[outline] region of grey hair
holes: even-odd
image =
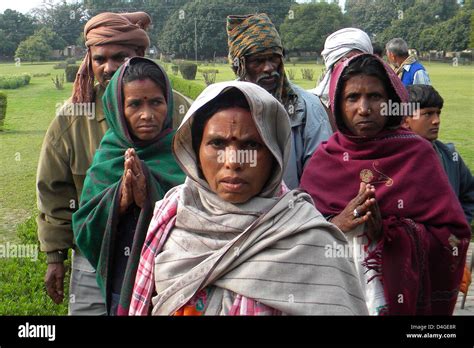
[[[405,57],[409,55],[407,42],[401,38],[394,38],[387,42],[386,46],[386,50],[390,52],[399,57]]]

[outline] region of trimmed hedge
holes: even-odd
[[[172,75],[168,75],[168,77],[171,83],[173,89],[177,91],[194,100],[195,100],[200,93],[205,89],[205,87],[195,82],[188,81],[176,76]]]
[[[51,73],[37,73],[33,74],[33,77],[46,77],[51,75]]]
[[[178,74],[179,68],[177,65],[172,65],[171,68],[173,74],[176,75]]]
[[[79,70],[79,66],[77,65],[70,65],[65,68],[66,80],[68,82],[74,82],[78,71]]]
[[[179,70],[184,79],[189,80],[195,80],[196,75],[197,71],[197,64],[193,63],[185,62],[179,64]]]
[[[29,84],[31,79],[31,76],[27,74],[22,74],[20,75],[6,75],[0,76],[0,89],[16,89]]]
[[[211,85],[211,84],[215,83],[216,79],[216,74],[220,72],[219,71],[218,69],[198,69],[198,70],[202,75],[204,79],[207,86]]]
[[[7,94],[5,93],[0,92],[0,129],[2,129],[4,124],[5,116],[6,118],[7,100]]]
[[[53,69],[64,69],[68,66],[67,62],[60,62],[56,64],[53,67]]]

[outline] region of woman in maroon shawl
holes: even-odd
[[[378,58],[369,54],[360,54],[343,62],[336,67],[331,77],[329,94],[332,111],[336,119],[338,130],[327,142],[323,142],[313,155],[302,176],[301,187],[310,193],[318,210],[343,231],[352,243],[355,256],[359,256],[358,269],[370,314],[409,315],[451,315],[455,306],[470,237],[470,229],[466,222],[461,208],[431,145],[410,131],[400,129],[403,113],[403,103],[407,102],[408,96],[403,84],[388,65]]]

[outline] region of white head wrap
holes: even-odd
[[[373,49],[371,41],[368,35],[362,30],[355,28],[343,28],[329,35],[325,42],[324,49],[321,54],[325,60],[326,72],[323,78],[315,89],[310,90],[310,92],[319,96],[323,102],[327,105],[329,101],[328,95],[329,93],[329,83],[332,70],[334,64],[350,52],[354,50],[358,50],[364,53],[373,53]]]

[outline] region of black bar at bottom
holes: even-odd
[[[387,344],[424,346],[446,345],[450,347],[465,346],[473,347],[474,339],[474,317],[468,316],[444,317],[331,317],[326,317],[0,317],[0,348],[7,348],[14,345],[23,346],[32,345],[36,347],[50,345],[94,345],[123,344],[135,347],[146,344],[157,346],[164,344],[184,344],[188,346],[199,344],[213,345],[240,344],[282,344],[292,346],[304,344],[319,345],[347,344],[352,347],[357,344],[383,346]]]

